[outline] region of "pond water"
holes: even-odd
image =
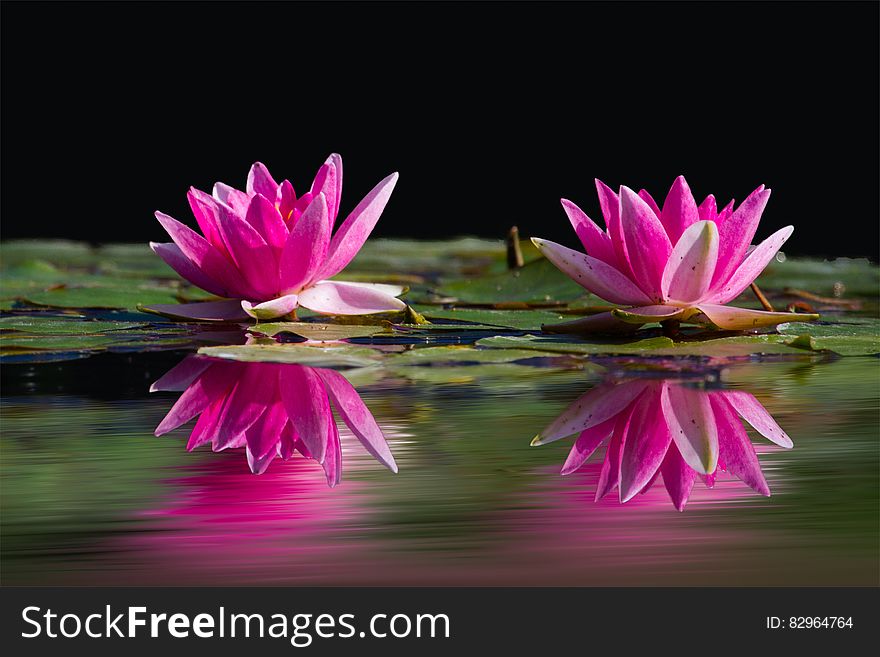
[[[206,360],[152,394],[150,385],[185,360],[187,352],[161,351],[131,354],[105,353],[81,360],[4,365],[2,372],[2,569],[4,585],[876,585],[880,577],[878,524],[880,384],[877,357],[784,357],[678,371],[622,369],[621,362],[545,361],[340,369],[343,381],[298,365],[258,365],[271,371]],[[560,418],[582,428],[589,422],[577,403],[602,410],[610,434],[624,415],[637,440],[668,420],[683,433],[677,439],[603,444],[582,466],[560,475],[578,433],[532,447],[531,441]],[[200,434],[230,447],[215,453],[208,444],[187,451],[195,418],[157,438],[153,433],[186,388],[202,380],[205,399],[179,416],[212,413],[214,425]],[[685,475],[681,463],[714,458],[751,485],[727,472],[710,479],[691,473],[693,491],[674,494],[673,474]],[[752,420],[771,435],[776,424],[792,439],[792,449],[782,448],[736,418],[742,403],[752,404]],[[387,437],[392,462],[359,411],[362,401]],[[286,423],[320,426],[327,438],[292,437]],[[324,467],[298,454],[287,460],[270,457],[295,449],[326,452]],[[330,390],[336,418],[329,425],[324,391],[347,380],[357,391]],[[597,489],[612,488],[619,475],[622,485],[595,502]],[[684,436],[693,418],[701,419],[701,431]],[[619,490],[633,497],[621,505]],[[216,372],[210,386],[204,372]]]

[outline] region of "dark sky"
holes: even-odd
[[[500,236],[515,222],[524,234],[576,243],[558,201],[565,195],[599,218],[592,178],[649,190],[662,199],[676,174],[685,173],[695,194],[742,199],[761,182],[774,190],[758,238],[792,222],[797,229],[785,249],[790,253],[878,256],[878,3],[533,4],[230,4],[59,4],[3,2],[2,21],[3,238],[42,236],[105,241],[158,241],[165,237],[151,213],[159,208],[193,226],[184,195],[190,184],[208,189],[216,179],[242,187],[250,162],[261,160],[300,191],[329,152],[339,151],[345,160],[344,212],[388,172],[400,171],[400,183],[374,235],[435,237],[469,234]]]

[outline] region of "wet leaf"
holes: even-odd
[[[571,301],[587,295],[586,291],[566,276],[547,260],[542,258],[519,269],[481,277],[444,282],[437,291],[442,295],[456,298],[460,303],[479,304],[494,304],[500,302],[514,302],[539,303]]]
[[[336,341],[356,337],[364,337],[382,333],[390,333],[390,328],[386,326],[348,324],[342,325],[322,323],[300,322],[273,322],[255,324],[247,330],[252,333],[259,333],[271,337],[283,333],[292,333],[310,340],[323,341]]]
[[[877,318],[857,317],[847,317],[835,322],[822,321],[809,323],[794,322],[778,325],[778,331],[785,336],[797,336],[798,344],[806,344],[807,337],[814,349],[827,349],[844,356],[872,355],[880,353],[880,322]]]
[[[197,353],[210,357],[249,362],[268,362],[301,364],[322,367],[363,367],[381,360],[381,353],[377,350],[366,347],[345,344],[323,345],[293,344],[249,344],[244,345],[201,347]]]

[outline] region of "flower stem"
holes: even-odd
[[[523,267],[524,261],[520,245],[518,227],[513,225],[509,231],[507,237],[507,265],[509,271]]]
[[[750,284],[750,288],[757,298],[761,304],[764,310],[772,312],[775,310],[769,301],[754,282]]]

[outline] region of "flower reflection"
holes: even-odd
[[[371,455],[395,473],[397,467],[382,431],[356,391],[343,375],[333,370],[292,364],[227,362],[189,356],[152,385],[151,390],[184,391],[154,433],[160,436],[199,416],[187,444],[188,451],[210,442],[214,451],[244,447],[251,471],[261,475],[277,456],[289,460],[297,452],[322,464],[330,487],[335,486],[341,479],[341,450],[339,434],[331,407],[331,403],[343,421]]]
[[[532,441],[533,445],[545,444],[573,434],[580,433],[562,469],[563,476],[576,472],[603,443],[607,444],[595,497],[598,501],[616,487],[622,503],[649,489],[660,474],[672,502],[679,511],[684,509],[698,474],[712,487],[719,470],[737,477],[758,493],[769,497],[770,492],[753,447],[740,418],[747,422],[762,435],[781,447],[792,448],[792,441],[754,396],[744,391],[724,390],[710,391],[679,380],[630,379],[622,381],[608,381],[584,394]]]

